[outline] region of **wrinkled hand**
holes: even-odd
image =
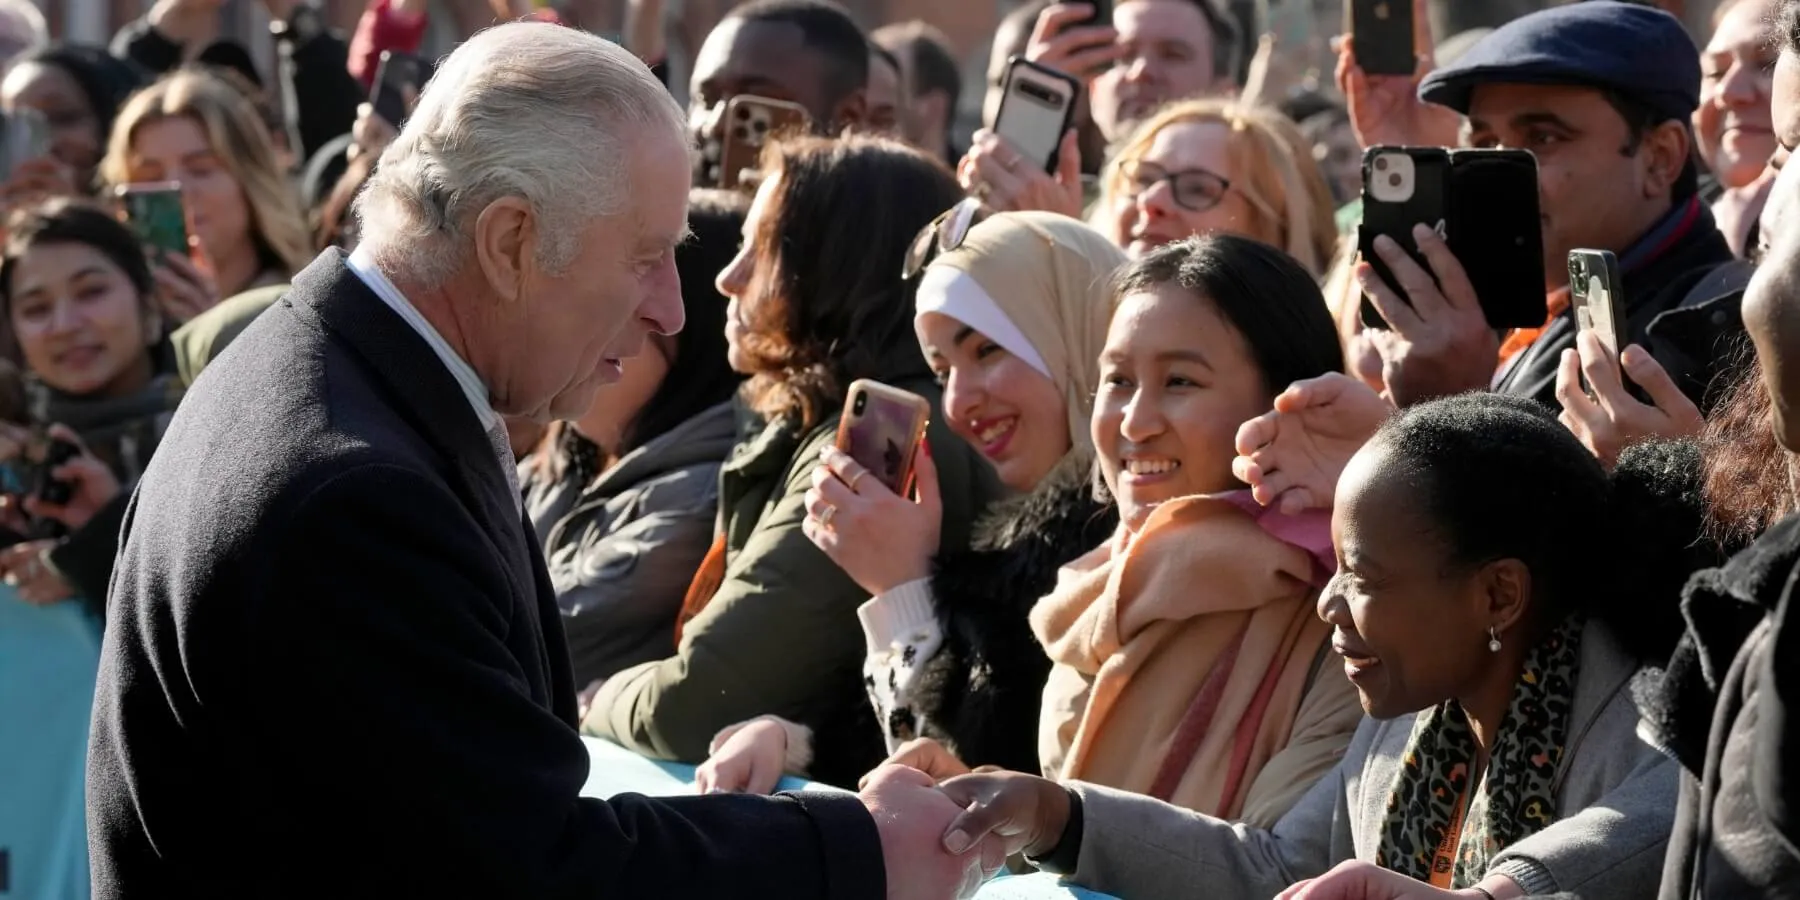
[[[1684,438],[1698,435],[1705,424],[1700,411],[1676,385],[1663,367],[1647,351],[1633,344],[1619,354],[1626,374],[1647,393],[1653,405],[1638,402],[1623,386],[1613,356],[1590,330],[1577,334],[1577,349],[1563,351],[1554,392],[1563,408],[1559,418],[1610,470],[1625,447],[1649,438]],[[1585,375],[1593,396],[1582,390],[1581,376]]]
[[[1056,846],[1068,823],[1070,801],[1067,790],[1053,781],[1038,776],[1011,772],[988,772],[960,777],[941,784],[940,789],[964,810],[945,833],[945,846],[954,851],[983,839],[998,839],[1009,854],[1023,853],[1028,856],[1041,856]]]
[[[48,564],[47,555],[57,544],[52,540],[37,540],[13,545],[0,551],[0,581],[15,588],[20,598],[31,605],[45,606],[74,597],[74,589]]]
[[[1450,109],[1421,101],[1418,97],[1418,85],[1435,67],[1435,49],[1430,27],[1426,0],[1413,0],[1414,44],[1419,66],[1412,76],[1367,75],[1356,62],[1353,37],[1346,35],[1337,40],[1336,84],[1345,98],[1352,127],[1362,148],[1380,145],[1403,146],[1454,147],[1460,142],[1461,116]]]
[[[1027,44],[1025,56],[1028,60],[1085,80],[1101,74],[1122,56],[1124,48],[1117,43],[1117,31],[1109,24],[1076,25],[1093,14],[1094,7],[1086,3],[1059,3],[1046,7],[1039,15]]]
[[[1339,865],[1323,876],[1298,883],[1279,894],[1275,900],[1446,900],[1453,897],[1462,900],[1484,900],[1484,894],[1474,890],[1453,891],[1440,889],[1364,861],[1350,861]]]
[[[866,778],[859,795],[875,822],[879,833],[888,880],[888,900],[942,900],[947,897],[969,897],[1004,866],[1007,854],[1001,840],[970,840],[959,853],[948,852],[943,839],[961,813],[959,805],[935,787],[924,774],[901,766],[885,765]]]
[[[922,445],[915,459],[914,500],[902,499],[845,453],[827,447],[812,475],[812,487],[804,497],[809,515],[803,523],[803,533],[870,595],[880,595],[908,582],[930,576],[932,555],[938,550],[942,511],[937,474],[928,449]]]
[[[1240,425],[1236,438],[1237,455],[1232,464],[1234,476],[1251,485],[1256,500],[1265,506],[1277,506],[1282,513],[1295,514],[1307,509],[1330,509],[1339,477],[1347,463],[1394,409],[1373,390],[1348,375],[1333,373],[1294,383],[1275,398],[1272,411]]]
[[[72,444],[81,449],[80,454],[52,470],[48,475],[53,479],[64,483],[70,488],[70,501],[65,504],[52,504],[35,495],[24,499],[24,509],[34,517],[51,519],[60,522],[72,531],[79,531],[102,509],[115,500],[124,489],[110,468],[91,454],[73,431],[59,423],[48,430],[49,436]]]
[[[164,253],[152,268],[154,294],[159,310],[176,324],[185,323],[219,303],[221,299],[220,290],[214,279],[187,255]]]
[[[1406,295],[1404,299],[1382,280],[1367,262],[1357,262],[1355,273],[1358,282],[1390,327],[1390,335],[1374,343],[1382,356],[1382,377],[1386,394],[1400,408],[1429,399],[1489,387],[1498,363],[1499,339],[1487,322],[1474,288],[1460,262],[1433,229],[1422,224],[1414,227],[1413,237],[1431,269],[1429,273],[1388,236],[1377,237],[1374,247]]]
[[[78,194],[73,170],[54,157],[44,156],[18,162],[0,189],[0,200],[9,212],[30,207],[55,197],[74,196]]]
[[[1024,156],[1006,139],[985,128],[976,132],[970,149],[957,166],[958,182],[973,196],[980,197],[988,208],[1001,212],[1039,210],[1075,217],[1081,216],[1083,200],[1080,172],[1081,160],[1077,135],[1073,129],[1065,133],[1060,145],[1056,175],[1052,176]]]
[[[787,748],[787,733],[780,723],[765,717],[738,724],[721,735],[724,741],[716,741],[707,760],[696,769],[696,786],[701,793],[735,793],[770,794],[783,777]]]
[[[918,738],[904,744],[884,762],[881,766],[900,765],[923,772],[935,782],[943,782],[949,779],[970,774],[972,770],[938,741],[928,738]],[[865,787],[881,768],[877,768],[874,772],[864,776],[860,784]]]

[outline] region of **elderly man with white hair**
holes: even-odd
[[[328,251],[197,380],[135,493],[112,586],[87,766],[90,848],[96,897],[946,897],[969,890],[1000,858],[998,845],[952,857],[940,837],[958,810],[922,773],[885,767],[861,794],[579,799],[589,762],[574,728],[576,695],[552,587],[520,505],[502,419],[577,416],[654,333],[675,333],[683,319],[672,251],[684,236],[690,160],[681,111],[643,65],[607,41],[556,25],[510,24],[478,34],[446,60],[359,199],[364,240],[352,257]]]

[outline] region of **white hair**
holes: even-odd
[[[620,213],[629,197],[628,150],[637,135],[665,130],[684,146],[687,141],[682,109],[642,62],[618,45],[580,30],[543,23],[511,23],[484,30],[460,46],[442,62],[395,141],[384,152],[356,202],[363,244],[387,271],[429,288],[438,286],[456,271],[473,245],[469,233],[479,212],[500,197],[517,196],[529,203],[536,220],[541,266],[558,273],[571,262],[579,239],[590,220]]]

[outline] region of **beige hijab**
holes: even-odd
[[[1099,359],[1113,311],[1109,288],[1112,274],[1127,261],[1123,253],[1102,235],[1075,219],[1043,211],[995,214],[969,230],[961,245],[930,263],[959,270],[979,284],[1037,351],[1066,400],[1072,446],[1091,449],[1090,422],[1099,376]]]

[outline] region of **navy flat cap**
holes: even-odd
[[[1511,21],[1480,40],[1451,65],[1433,71],[1420,83],[1420,99],[1468,114],[1474,87],[1484,84],[1579,85],[1611,89],[1634,98],[1671,119],[1687,120],[1698,106],[1701,75],[1698,50],[1677,17],[1658,9],[1614,0],[1588,0],[1533,13]]]

